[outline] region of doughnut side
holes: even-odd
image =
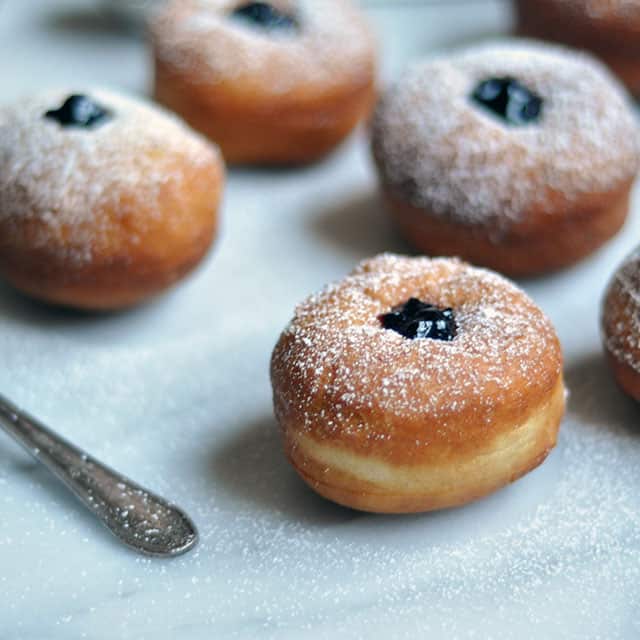
[[[568,201],[561,193],[549,194],[545,201],[548,207],[550,202],[560,214],[552,216],[534,207],[522,213],[524,222],[512,225],[508,230],[502,230],[489,224],[476,224],[455,222],[424,209],[414,206],[388,188],[384,189],[384,198],[399,228],[410,244],[427,255],[453,255],[515,277],[532,276],[561,269],[583,259],[601,247],[623,227],[629,211],[630,196],[634,181],[630,179],[611,192],[584,194],[577,200]]]
[[[635,400],[640,401],[640,257],[636,249],[622,264],[615,273],[604,296],[602,306],[602,338],[608,364],[618,384],[624,392]]]
[[[615,379],[622,391],[635,400],[640,402],[640,372],[628,363],[619,359],[610,353],[607,353],[607,361]]]
[[[297,426],[284,424],[286,454],[299,475],[317,492],[327,498],[340,504],[361,510],[384,513],[405,513],[426,511],[458,506],[483,497],[516,480],[542,463],[556,443],[558,429],[564,411],[565,393],[562,377],[560,375],[551,393],[539,403],[529,408],[528,414],[521,422],[501,424],[494,434],[488,434],[482,443],[476,443],[472,451],[465,447],[456,447],[445,441],[433,445],[429,457],[434,461],[426,464],[400,464],[334,445],[326,441],[319,441],[302,431]],[[438,425],[424,425],[435,429]]]
[[[359,82],[337,86],[327,86],[325,92],[309,91],[304,87],[294,88],[281,95],[265,94],[260,87],[246,83],[220,82],[214,85],[198,82],[156,58],[154,96],[157,101],[181,115],[189,124],[219,145],[227,162],[234,164],[303,164],[317,160],[327,154],[351,133],[358,123],[370,113],[376,97],[373,64]]]
[[[209,162],[193,165],[178,156],[169,161],[157,159],[158,170],[166,176],[158,185],[157,197],[150,201],[146,200],[144,188],[141,192],[122,190],[117,199],[95,206],[89,220],[81,224],[72,224],[68,230],[61,226],[53,233],[47,220],[39,216],[23,215],[20,220],[0,217],[0,274],[17,289],[47,302],[90,310],[110,310],[134,305],[155,296],[175,283],[196,267],[210,247],[218,225],[218,210],[224,179],[224,170],[217,155],[211,154]],[[75,238],[82,240],[76,246]]]

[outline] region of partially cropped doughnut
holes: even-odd
[[[589,50],[603,60],[621,79],[635,96],[640,96],[640,3],[636,0],[515,0],[518,33],[526,36],[559,42],[581,49]]]
[[[503,487],[539,465],[554,446],[565,405],[561,350],[554,328],[537,306],[519,289],[501,276],[454,259],[410,258],[386,254],[361,263],[351,275],[298,305],[293,319],[280,338],[272,355],[271,370],[275,413],[283,435],[285,453],[301,477],[318,493],[345,506],[368,511],[397,513],[425,511],[465,504]]]
[[[640,249],[636,249],[623,261],[614,274],[608,286],[603,300],[601,317],[603,341],[607,358],[615,378],[622,389],[634,399],[640,401]]]
[[[431,255],[454,255],[510,275],[529,276],[569,266],[597,249],[622,227],[628,212],[630,191],[640,164],[638,128],[627,93],[602,65],[589,56],[559,47],[523,41],[507,41],[476,46],[413,65],[398,83],[390,88],[377,107],[372,129],[373,150],[386,200],[404,235],[418,250]]]
[[[270,2],[249,2],[245,0],[172,0],[150,23],[155,62],[155,97],[217,143],[227,162],[247,164],[287,164],[308,163],[325,155],[341,142],[369,112],[373,104],[375,88],[375,46],[371,32],[361,12],[347,0],[274,0]]]
[[[174,116],[141,101],[101,90],[92,90],[81,94],[64,91],[47,92],[0,108],[0,276],[25,293],[48,302],[85,309],[115,309],[139,303],[171,286],[195,267],[210,247],[217,225],[217,211],[224,182],[224,167],[218,150]]]

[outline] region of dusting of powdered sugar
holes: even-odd
[[[476,46],[415,64],[386,94],[378,106],[373,125],[374,152],[385,183],[417,206],[460,223],[507,226],[520,221],[530,207],[550,215],[564,213],[564,206],[558,210],[558,196],[569,202],[584,194],[606,192],[619,187],[634,176],[639,164],[639,138],[637,124],[626,93],[603,65],[587,55],[560,47],[523,41],[507,41]],[[485,79],[512,76],[544,100],[541,121],[522,126],[509,126],[469,100],[475,86]]]
[[[142,202],[153,213],[162,186],[168,183],[179,185],[182,179],[181,165],[199,166],[216,160],[217,150],[173,115],[144,102],[102,90],[90,90],[85,93],[110,112],[110,118],[91,128],[65,127],[44,115],[48,110],[57,109],[73,91],[53,91],[20,100],[0,109],[0,221],[4,232],[20,242],[21,233],[30,233],[27,242],[32,248],[60,248],[68,259],[83,262],[91,259],[92,249],[99,243],[101,235],[112,222],[112,218],[136,213],[130,202]],[[31,227],[29,221],[38,222]]]
[[[271,30],[265,31],[231,18],[229,14],[242,3],[237,0],[175,0],[153,18],[150,26],[157,58],[163,63],[177,69],[195,83],[213,84],[230,80],[251,84],[264,80],[274,94],[285,93],[294,87],[322,88],[326,91],[333,86],[351,82],[359,84],[370,81],[374,44],[371,32],[363,16],[348,0],[283,0],[274,3],[277,7],[298,17],[301,26],[298,32],[280,34]]]
[[[277,401],[297,414],[307,428],[317,424],[318,415],[331,414],[332,430],[355,429],[369,439],[389,439],[387,420],[371,421],[361,418],[371,409],[384,416],[414,418],[418,415],[437,421],[441,428],[458,428],[451,416],[471,408],[479,423],[491,424],[495,409],[515,400],[513,394],[553,388],[560,372],[561,360],[556,335],[548,319],[523,292],[500,276],[451,258],[408,258],[388,253],[362,263],[351,275],[300,304],[273,354],[273,376]],[[427,339],[410,340],[382,327],[379,316],[413,296],[440,307],[453,307],[458,331],[452,342]]]
[[[625,363],[640,373],[640,248],[636,248],[623,262],[614,274],[604,298],[602,318],[603,322],[603,337],[607,350],[619,361]]]

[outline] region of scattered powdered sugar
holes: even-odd
[[[385,254],[362,263],[350,276],[299,305],[273,354],[273,377],[277,402],[298,414],[308,427],[317,424],[317,417],[330,416],[329,430],[355,429],[368,438],[383,440],[390,436],[386,420],[370,421],[363,419],[371,409],[385,416],[403,417],[428,416],[445,429],[459,428],[452,415],[471,409],[479,424],[491,425],[497,407],[524,399],[517,394],[552,389],[560,372],[561,360],[556,334],[548,319],[523,292],[500,276],[453,259],[409,258]],[[427,339],[409,340],[381,325],[379,316],[412,297],[442,307],[453,307],[458,330],[452,342]]]
[[[16,237],[29,232],[28,245],[35,247],[59,248],[71,260],[85,261],[91,259],[92,250],[114,217],[136,214],[136,203],[144,203],[152,212],[163,185],[175,184],[178,188],[182,180],[181,165],[197,166],[212,162],[216,158],[217,150],[170,113],[141,101],[102,90],[90,90],[84,93],[112,113],[110,118],[90,128],[63,127],[55,120],[43,117],[47,111],[59,108],[68,96],[75,92],[58,90],[23,99],[0,109],[0,221],[4,233]],[[38,222],[30,227],[29,221]]]
[[[579,628],[589,640],[628,638],[629,629],[639,624],[632,614],[640,605],[640,537],[637,512],[637,456],[640,452],[638,437],[617,427],[603,429],[569,422],[561,436],[561,447],[543,469],[559,468],[558,476],[542,481],[540,473],[471,507],[437,514],[392,519],[353,513],[299,492],[299,508],[306,500],[308,518],[301,520],[286,510],[279,513],[256,513],[254,504],[245,504],[243,514],[227,512],[205,543],[202,554],[216,553],[218,571],[234,575],[211,608],[212,620],[221,625],[230,607],[242,611],[241,621],[259,623],[261,637],[285,637],[284,630],[314,629],[316,638],[361,638],[362,630],[374,628],[394,638],[421,638],[428,631],[444,633],[436,637],[514,639],[556,632],[550,637],[574,639]],[[246,463],[238,471],[238,482],[261,482],[278,491],[272,500],[288,506],[286,476],[261,461],[255,449],[255,462],[261,474]],[[246,627],[238,621],[232,637],[251,637]]]
[[[617,188],[633,177],[638,168],[640,151],[638,129],[627,95],[610,73],[590,56],[555,46],[510,40],[474,47],[414,64],[380,102],[373,123],[373,149],[385,182],[420,207],[460,223],[497,225],[504,228],[521,221],[532,206],[551,215],[564,213],[564,206],[558,212],[557,193],[570,202],[585,194],[605,192]],[[477,84],[487,78],[513,76],[544,100],[541,121],[523,126],[507,126],[489,112],[471,102],[470,96]]]
[[[603,337],[608,351],[618,360],[625,363],[640,372],[640,248],[636,248],[623,262],[614,274],[604,299],[603,312]]]
[[[237,0],[174,0],[151,21],[151,29],[157,59],[188,75],[190,81],[208,84],[230,80],[251,85],[261,81],[275,94],[288,92],[291,88],[301,86],[325,90],[344,83],[369,81],[374,53],[373,37],[363,15],[347,0],[282,0],[274,5],[299,17],[300,32],[280,33],[253,27],[228,15],[241,3]]]

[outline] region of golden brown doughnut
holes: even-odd
[[[300,304],[272,354],[271,369],[275,413],[283,434],[285,453],[302,478],[320,494],[342,505],[375,512],[419,512],[463,504],[489,494],[537,467],[554,447],[565,401],[560,344],[550,321],[524,293],[504,278],[454,259],[410,258],[386,254],[361,263],[351,275]],[[400,328],[420,331],[429,336],[412,339],[392,328],[405,304],[413,297],[438,309],[421,306],[423,315],[407,316],[410,322]]]
[[[635,400],[640,400],[640,249],[636,250],[626,258],[616,271],[609,284],[603,300],[601,317],[603,341],[608,360],[617,381],[622,389]]]
[[[340,143],[369,112],[374,100],[375,82],[375,47],[371,33],[361,13],[347,0],[274,0],[273,4],[253,3],[242,0],[173,0],[150,22],[155,64],[155,98],[178,113],[190,124],[218,143],[226,160],[231,163],[274,164],[308,163],[322,157]],[[260,4],[254,15],[275,15],[276,27],[262,26],[259,21],[236,15],[234,11],[250,9]]]
[[[518,33],[526,36],[559,42],[581,49],[589,50],[603,60],[621,79],[635,96],[640,95],[640,3],[636,0],[515,0]]]
[[[637,124],[625,91],[602,65],[589,56],[558,47],[523,41],[507,41],[473,47],[414,65],[380,101],[373,121],[372,144],[385,198],[405,237],[422,252],[432,255],[457,255],[472,262],[516,276],[534,275],[568,266],[597,249],[620,229],[627,217],[630,191],[640,163]]]
[[[210,247],[217,225],[217,210],[224,182],[224,167],[217,149],[172,115],[140,101],[99,89],[78,96],[60,90],[24,99],[0,109],[0,275],[25,293],[49,302],[86,309],[114,309],[135,304],[166,289],[194,268]]]

